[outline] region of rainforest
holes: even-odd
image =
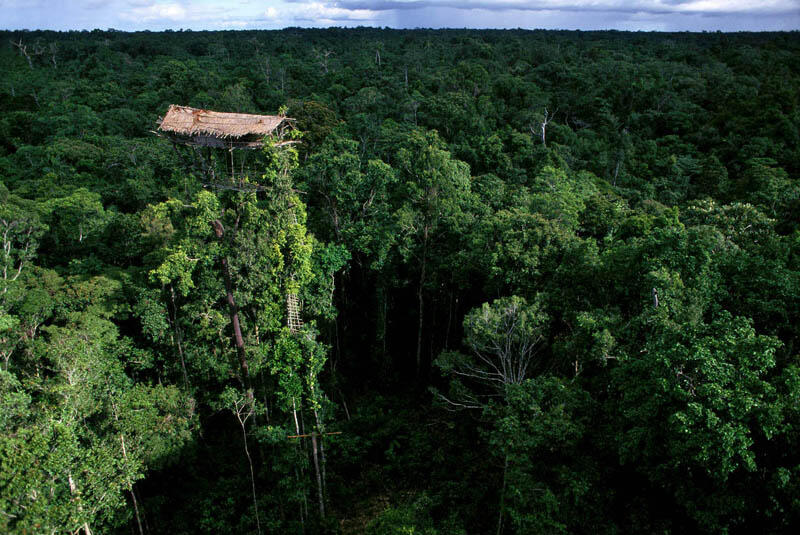
[[[0,532],[12,534],[351,534],[388,535],[700,533],[795,533],[800,517],[800,33],[679,33],[492,30],[288,29],[277,31],[0,31]],[[269,115],[283,126],[241,148],[186,143],[161,128],[172,105],[229,114]]]

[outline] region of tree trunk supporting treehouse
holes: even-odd
[[[238,309],[235,301],[227,257],[223,255],[220,259],[226,292],[226,296],[233,333],[233,339],[241,369],[242,381],[246,390],[248,400],[254,408],[254,395],[250,379],[248,362],[246,356],[244,342],[240,324]],[[224,236],[224,228],[222,224],[218,219],[212,222],[217,237],[221,243]]]

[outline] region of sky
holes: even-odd
[[[394,28],[488,28],[605,29],[655,31],[767,31],[800,29],[800,0],[412,0],[344,0],[336,1],[314,0],[0,0],[0,29],[90,30],[95,28],[124,30],[209,29],[278,29],[290,26],[315,27],[387,26]]]

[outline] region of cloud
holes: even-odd
[[[187,18],[187,9],[178,3],[169,3],[167,4],[158,4],[142,5],[138,7],[133,7],[127,11],[121,13],[120,16],[124,19],[134,21],[150,22],[155,21],[181,21]]]
[[[367,25],[404,28],[423,27],[544,28],[694,31],[705,30],[800,30],[800,0],[337,0],[135,0],[0,0],[0,28],[90,29],[111,27],[128,30],[183,28],[202,29],[348,26]]]
[[[347,10],[368,9],[374,11],[418,10],[428,8],[443,8],[463,10],[512,11],[555,11],[578,12],[611,12],[665,14],[733,14],[742,13],[779,14],[792,13],[797,14],[800,9],[797,0],[614,0],[502,0],[495,1],[484,0],[343,0],[335,2],[326,2]],[[302,4],[307,0],[287,0]]]
[[[626,30],[691,31],[714,30],[734,31],[763,30],[788,30],[800,28],[800,6],[797,0],[341,0],[333,2],[323,2],[323,5],[351,11],[368,10],[374,13],[375,21],[392,21],[387,25],[404,28],[423,27],[520,28],[613,29]],[[285,0],[298,6],[319,3],[319,0]]]
[[[340,2],[312,2],[310,3],[298,3],[279,11],[283,16],[300,21],[332,21],[336,22],[357,21],[369,21],[374,20],[378,14],[377,10],[364,7],[340,7]]]

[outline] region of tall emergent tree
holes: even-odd
[[[332,298],[334,274],[349,258],[343,247],[323,245],[307,232],[305,207],[292,183],[292,173],[297,165],[297,150],[291,145],[276,146],[271,139],[260,156],[261,176],[243,178],[234,188],[198,192],[189,204],[174,199],[150,208],[146,227],[167,234],[150,273],[152,284],[161,285],[164,302],[177,332],[173,369],[188,377],[201,400],[216,409],[226,409],[237,418],[249,467],[255,527],[261,530],[260,510],[269,515],[270,507],[259,507],[258,499],[286,499],[279,495],[258,498],[257,481],[269,469],[250,453],[249,440],[267,441],[278,454],[266,462],[281,464],[281,455],[294,459],[300,492],[295,492],[287,499],[299,502],[301,523],[307,518],[305,480],[308,454],[313,461],[320,517],[324,516],[324,446],[312,435],[324,429],[328,405],[318,379],[327,358],[327,347],[317,341],[316,318],[327,322],[334,318]],[[310,420],[312,439],[293,446],[285,436],[304,434]]]

